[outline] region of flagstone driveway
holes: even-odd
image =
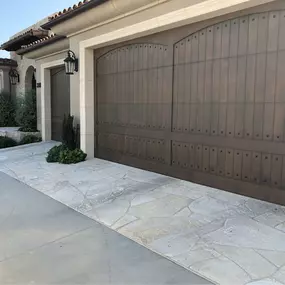
[[[280,206],[233,194],[219,190],[122,165],[98,159],[93,159],[77,165],[46,164],[45,155],[47,151],[55,143],[49,142],[0,151],[0,170],[72,208],[92,218],[200,275],[218,284],[227,284],[274,285],[285,284],[285,207]]]

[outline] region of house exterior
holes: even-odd
[[[44,33],[36,40],[13,48],[13,57],[18,63],[18,68],[22,78],[27,66],[33,66],[36,71],[38,114],[38,125],[44,140],[60,140],[62,114],[70,112],[81,126],[81,147],[88,155],[123,163],[269,201],[285,204],[285,80],[285,3],[281,0],[139,0],[135,1],[117,0],[86,0],[53,15],[44,21],[38,29]],[[79,70],[69,77],[65,73],[64,64],[68,51],[72,51],[79,61]],[[9,43],[3,43],[2,48],[9,50]]]

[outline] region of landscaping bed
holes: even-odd
[[[12,139],[19,143],[26,137],[34,136],[40,138],[41,138],[41,136],[40,132],[25,132],[18,130],[21,128],[17,127],[3,127],[5,128],[0,128],[0,137],[7,137]]]
[[[41,135],[37,128],[36,94],[33,90],[24,94],[21,94],[14,99],[10,93],[0,93],[0,149],[39,142],[41,141]],[[46,159],[48,163],[75,164],[84,161],[88,155],[80,149],[80,126],[74,127],[74,117],[69,114],[64,114],[64,118],[62,126],[62,145],[54,147],[48,151]]]
[[[31,134],[23,137],[21,140],[17,141],[14,139],[10,137],[6,136],[0,136],[0,149],[1,149],[18,146],[20,145],[24,145],[34,143],[43,141],[42,140],[40,136],[31,135]]]
[[[33,90],[22,94],[18,94],[15,99],[10,93],[0,92],[0,148],[4,148],[13,147],[19,145],[23,145],[42,141],[41,140],[41,135],[37,128],[37,121],[36,98],[36,94]]]
[[[57,162],[61,164],[74,164],[85,161],[87,154],[83,152],[80,148],[79,135],[78,128],[74,129],[74,117],[70,115],[64,115],[63,126],[62,124],[63,129],[63,133],[62,138],[63,144],[54,147],[49,150],[46,159],[47,163],[53,163]]]

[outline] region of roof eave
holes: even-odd
[[[24,33],[24,34],[17,37],[13,38],[6,42],[1,45],[0,49],[8,51],[16,51],[11,47],[14,45],[15,45],[20,42],[30,37],[35,37],[42,38],[48,35],[48,31],[29,31],[28,33]]]
[[[34,45],[28,46],[30,47],[23,48],[15,52],[19,55],[23,55],[27,53],[41,48],[45,46],[47,46],[61,40],[67,38],[64,36],[54,36],[48,40],[40,42]]]
[[[71,10],[47,22],[40,27],[47,30],[49,29],[56,25],[69,19],[90,9],[100,5],[110,0],[93,0],[73,10]]]

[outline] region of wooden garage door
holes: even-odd
[[[272,11],[242,17],[222,22],[195,32],[170,46],[161,44],[137,43],[123,46],[112,50],[97,59],[97,98],[96,154],[100,157],[163,173],[219,188],[267,200],[285,204],[285,123],[285,11]]]
[[[62,141],[62,123],[64,114],[70,114],[70,79],[65,73],[65,67],[60,67],[51,70],[51,109],[52,131],[52,140],[58,141]]]

